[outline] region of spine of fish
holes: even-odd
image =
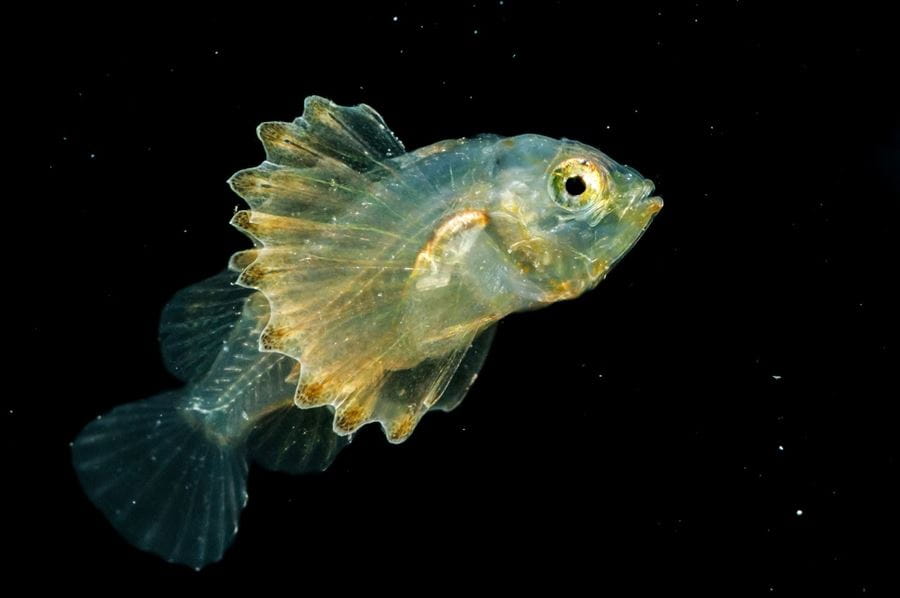
[[[169,560],[198,568],[220,559],[237,531],[239,516],[247,501],[246,482],[249,458],[271,469],[299,473],[325,469],[347,441],[331,433],[331,414],[292,408],[294,360],[278,353],[261,353],[258,349],[258,336],[268,317],[268,303],[258,294],[232,284],[236,274],[228,271],[179,292],[164,310],[159,333],[167,369],[187,383],[183,388],[117,407],[88,424],[72,444],[74,466],[85,492],[130,543]]]

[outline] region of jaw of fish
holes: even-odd
[[[592,252],[592,259],[588,267],[589,288],[596,286],[619,260],[626,254],[648,228],[653,219],[663,207],[662,197],[651,195],[656,187],[651,181],[644,179],[626,188],[619,196],[617,215],[617,224],[600,235],[597,244]]]
[[[620,216],[621,220],[626,223],[627,227],[632,229],[636,228],[641,232],[647,228],[654,217],[663,207],[663,201],[661,197],[651,195],[655,189],[654,183],[648,179],[644,179],[631,186],[624,195],[623,207]]]

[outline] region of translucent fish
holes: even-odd
[[[326,469],[360,426],[377,421],[390,443],[405,441],[428,410],[452,410],[463,399],[486,357],[497,321],[509,314],[576,297],[597,284],[643,233],[662,205],[650,181],[587,145],[535,135],[446,140],[409,153],[369,106],[345,107],[311,96],[296,121],[263,123],[257,130],[267,155],[261,165],[238,172],[228,181],[250,208],[236,213],[231,223],[252,238],[255,247],[234,254],[225,272],[179,292],[164,309],[159,333],[166,365],[186,386],[119,407],[89,423],[73,443],[73,463],[86,494],[129,542],[168,560],[198,568],[221,559],[237,531],[240,512],[245,504],[248,463],[297,474]]]

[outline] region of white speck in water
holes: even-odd
[[[778,448],[779,451],[784,451],[784,447],[783,445],[779,445]]]
[[[398,16],[393,16],[392,20],[394,21],[392,22],[397,22],[398,20]]]
[[[802,516],[803,514],[803,510],[801,509],[797,509],[796,511],[796,515],[798,516]]]
[[[136,505],[136,500],[134,499],[132,499],[131,502],[132,505]]]
[[[777,381],[782,379],[782,376],[780,375],[771,375],[772,379]]]
[[[96,154],[95,153],[91,153],[89,157],[92,159],[95,159],[96,158]]]

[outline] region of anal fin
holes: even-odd
[[[329,408],[300,409],[290,403],[261,418],[253,427],[247,441],[248,451],[253,460],[269,470],[298,474],[321,471],[327,469],[339,453],[350,441],[349,436],[338,436],[332,429],[333,414]]]
[[[494,335],[496,326],[492,326],[477,336],[471,344],[438,357],[429,358],[409,369],[387,372],[370,387],[360,389],[346,397],[338,404],[335,414],[335,431],[341,434],[351,433],[367,422],[378,421],[382,426],[389,441],[393,443],[403,442],[412,432],[423,415],[431,409],[450,411],[461,402],[483,364]]]

